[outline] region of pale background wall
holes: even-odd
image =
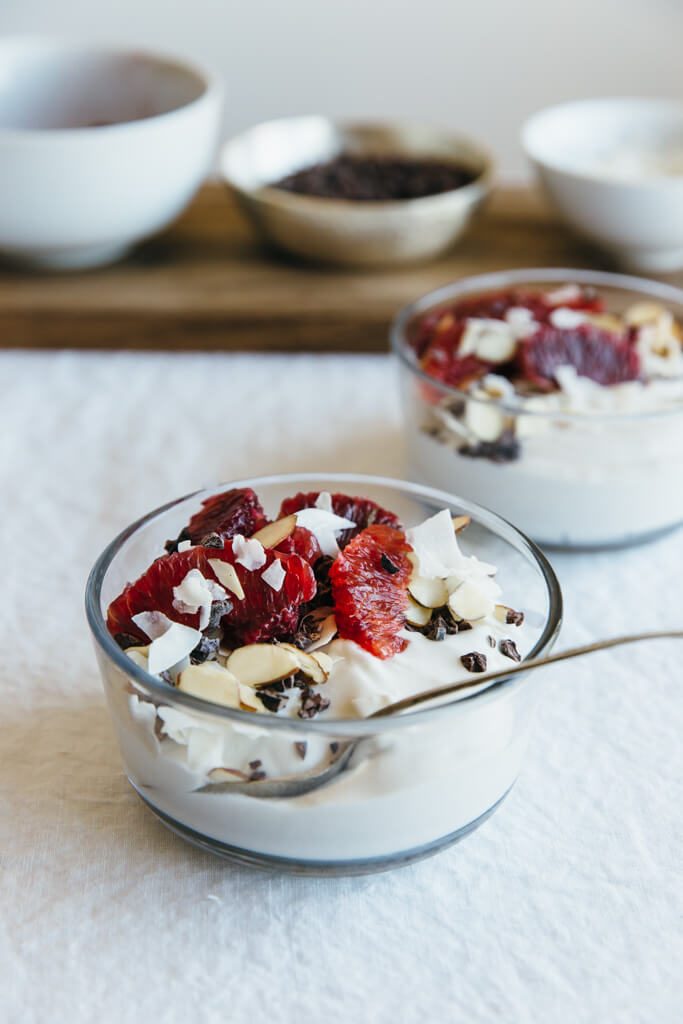
[[[233,132],[257,120],[280,115],[318,111],[336,115],[403,115],[448,124],[478,135],[498,153],[506,177],[518,177],[526,171],[517,141],[519,125],[527,114],[544,105],[567,98],[600,94],[683,95],[683,0],[397,0],[94,0],[0,0],[0,32],[44,31],[116,38],[172,48],[210,63],[226,82],[225,131]]]

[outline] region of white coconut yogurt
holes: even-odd
[[[517,399],[518,413],[505,413],[492,403],[490,408],[470,401],[463,417],[468,444],[493,440],[505,429],[513,431],[518,447],[517,457],[508,462],[459,454],[464,438],[463,418],[452,416],[447,407],[434,408],[415,402],[408,442],[412,466],[422,479],[436,486],[453,489],[507,517],[538,542],[564,546],[597,546],[631,541],[683,522],[683,379],[664,379],[602,387],[565,368],[558,393]]]
[[[343,743],[331,724],[329,733],[314,732],[293,717],[292,732],[273,730],[255,714],[253,724],[199,716],[171,707],[157,707],[133,693],[122,691],[115,716],[130,779],[144,798],[172,820],[226,845],[269,856],[309,861],[360,860],[391,856],[436,843],[480,818],[503,797],[517,776],[526,746],[535,692],[529,684],[462,706],[443,720],[403,728],[363,740],[348,768],[331,784],[295,798],[260,798],[230,793],[227,785],[214,792],[206,787],[218,765],[243,771],[256,762],[271,776],[296,774],[326,765],[331,760],[330,743]],[[493,616],[471,630],[435,643],[414,632],[405,651],[383,662],[349,641],[334,640],[327,649],[339,660],[324,690],[332,704],[316,721],[335,716],[362,717],[401,697],[469,676],[460,662],[460,656],[474,650],[485,652],[491,672],[512,664],[488,640],[514,639],[522,656],[529,652],[526,628],[504,625]],[[155,725],[157,717],[164,723],[164,736]]]
[[[535,692],[531,683],[480,695],[436,716],[395,727],[390,719],[379,719],[376,731],[368,724],[344,770],[329,783],[296,797],[262,797],[230,790],[231,783],[306,775],[330,765],[350,736],[336,720],[360,720],[405,697],[468,678],[475,693],[478,672],[505,670],[528,654],[535,641],[534,630],[523,621],[523,614],[502,604],[503,591],[495,579],[495,567],[460,551],[449,512],[444,511],[408,533],[414,567],[410,585],[416,593],[443,592],[448,607],[467,613],[453,619],[459,631],[438,640],[408,627],[402,631],[406,649],[382,660],[352,641],[336,637],[316,648],[330,666],[328,679],[313,688],[327,701],[312,725],[300,714],[304,701],[297,687],[287,690],[282,706],[275,711],[225,717],[212,713],[209,703],[204,713],[151,697],[119,671],[119,684],[109,689],[109,698],[130,780],[146,801],[172,823],[233,850],[308,863],[371,861],[376,858],[401,858],[440,844],[477,822],[501,800],[516,779],[527,741]],[[147,667],[156,639],[147,647],[128,652],[139,666]],[[160,625],[156,617],[149,623],[155,632]],[[176,667],[178,680],[182,680],[183,664]]]

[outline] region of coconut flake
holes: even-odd
[[[275,559],[268,568],[261,573],[261,579],[275,591],[279,592],[282,588],[286,574],[284,567],[279,559]]]
[[[258,540],[252,539],[247,539],[242,535],[238,534],[233,538],[232,545],[233,552],[236,557],[236,561],[250,571],[254,571],[262,567],[266,561],[266,554],[262,544]]]
[[[492,600],[501,596],[502,590],[491,574],[485,573],[482,569],[491,567],[486,564],[474,560],[472,565],[464,568],[448,577],[446,581],[447,589],[451,595],[458,590],[465,584],[476,588],[478,592]]]
[[[560,306],[581,299],[582,295],[581,289],[576,283],[570,283],[562,286],[545,294],[544,299],[545,303],[552,306]]]
[[[444,509],[421,524],[407,531],[407,538],[418,561],[420,575],[444,579],[452,577],[460,582],[472,579],[481,579],[494,575],[497,570],[495,566],[481,561],[475,556],[467,556],[460,550],[449,509]]]
[[[321,491],[318,496],[315,502],[315,507],[322,510],[332,513],[333,511],[332,501],[330,493],[326,491]]]
[[[179,542],[177,546],[177,551],[181,553],[189,550],[193,548],[192,540],[184,540]]]
[[[420,574],[427,577],[446,578],[465,563],[465,557],[460,550],[453,526],[451,514],[446,508],[415,527],[408,529],[407,538],[418,559]]]
[[[467,320],[465,328],[458,349],[458,356],[475,355],[481,359],[489,362],[500,363],[508,361],[514,354],[516,347],[516,339],[513,331],[509,324],[502,320],[483,318],[472,318]]]
[[[512,401],[516,400],[516,392],[513,384],[506,378],[500,375],[494,374],[487,374],[481,381],[481,388],[485,393],[487,397]]]
[[[495,602],[492,596],[486,592],[486,589],[474,581],[466,581],[449,596],[449,606],[458,617],[468,621],[475,621],[489,616],[494,613]]]
[[[527,337],[534,333],[538,329],[539,325],[535,319],[531,310],[526,307],[511,307],[505,314],[505,321],[509,326],[516,340],[522,339]]]
[[[585,323],[587,318],[584,312],[564,307],[553,309],[549,316],[549,320],[553,327],[562,330],[568,330],[573,329]]]
[[[211,605],[214,600],[224,600],[227,596],[226,590],[214,581],[206,578],[198,569],[193,568],[186,575],[180,584],[173,588],[173,607],[182,614],[194,614],[199,612],[199,630],[206,628],[210,619]]]
[[[148,658],[148,671],[152,674],[157,675],[180,664],[198,644],[202,636],[200,631],[173,621],[169,628],[160,636],[153,640],[149,647]]]
[[[165,633],[172,624],[172,620],[161,611],[145,611],[132,616],[132,620],[139,629],[146,634],[149,639],[153,641]]]
[[[315,507],[300,510],[295,513],[298,525],[308,529],[316,538],[324,554],[334,558],[340,552],[335,535],[347,529],[354,529],[358,525],[353,522],[325,509]]]
[[[464,417],[464,421],[469,430],[480,440],[486,442],[493,442],[499,438],[505,427],[505,414],[492,402],[483,401],[467,402]]]
[[[578,374],[575,367],[568,365],[561,365],[555,369],[554,375],[563,395],[567,396],[571,400],[571,404],[574,409],[581,411],[589,408],[597,403],[599,405],[606,389],[591,379]]]

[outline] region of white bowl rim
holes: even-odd
[[[109,124],[68,128],[42,129],[0,128],[0,144],[13,141],[30,142],[38,144],[57,140],[61,142],[78,139],[95,138],[131,131],[140,131],[146,128],[190,111],[197,107],[220,99],[224,91],[223,83],[218,75],[208,67],[171,50],[153,48],[144,44],[139,45],[123,40],[88,39],[77,35],[27,33],[0,36],[0,53],[7,47],[18,45],[56,52],[110,56],[136,56],[152,64],[161,63],[174,66],[179,70],[193,74],[203,88],[200,94],[193,99],[168,111],[132,120],[119,121]]]
[[[585,181],[605,188],[635,190],[652,188],[674,190],[683,186],[683,176],[660,175],[643,180],[617,180],[601,174],[599,170],[569,166],[560,159],[540,154],[538,145],[532,139],[532,135],[538,131],[543,122],[572,109],[585,110],[599,106],[610,106],[619,107],[636,104],[642,108],[666,110],[679,114],[683,125],[683,101],[672,97],[653,97],[624,95],[587,98],[565,101],[542,108],[532,114],[523,122],[520,132],[521,143],[527,156],[532,162],[556,172],[568,178]]]
[[[250,198],[258,198],[259,202],[278,207],[286,206],[308,212],[327,210],[343,211],[353,216],[360,211],[368,211],[414,209],[417,205],[436,204],[460,195],[470,203],[491,188],[496,166],[495,160],[491,151],[477,139],[443,125],[405,119],[351,118],[335,118],[317,114],[305,114],[295,116],[269,119],[255,124],[224,141],[219,150],[218,171],[223,182],[238,195]],[[481,169],[469,183],[458,188],[430,195],[408,199],[380,200],[354,200],[305,195],[288,191],[269,184],[247,188],[236,182],[226,167],[227,156],[230,150],[240,144],[253,132],[281,124],[307,121],[324,122],[343,129],[395,127],[419,127],[441,132],[448,136],[454,145],[465,145],[479,159]]]

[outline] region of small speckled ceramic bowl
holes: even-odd
[[[493,167],[491,158],[477,142],[437,128],[407,123],[347,123],[314,116],[278,120],[258,125],[223,145],[219,164],[223,178],[265,240],[279,248],[302,258],[329,263],[369,266],[409,263],[433,259],[460,238],[471,218],[490,190]],[[474,176],[471,183],[455,190],[420,198],[379,202],[331,199],[301,195],[273,187],[280,179],[305,167],[332,159],[339,152],[447,160],[469,169]]]

